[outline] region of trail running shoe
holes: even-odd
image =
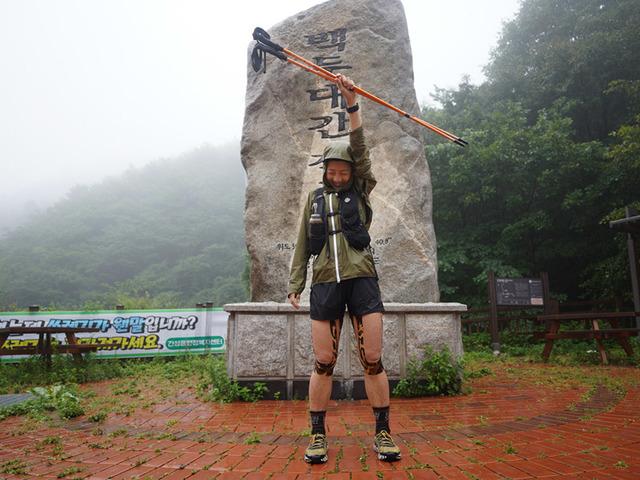
[[[390,435],[386,430],[383,430],[375,435],[373,449],[378,455],[378,459],[382,461],[392,462],[395,461],[400,460],[401,456],[400,450]]]
[[[304,458],[305,462],[313,464],[323,463],[327,462],[328,458],[327,454],[328,446],[327,442],[326,435],[322,434],[313,434],[310,441],[309,445],[305,451]]]

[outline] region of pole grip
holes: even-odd
[[[270,47],[275,51],[282,52],[284,48],[270,40],[270,35],[263,29],[259,27],[254,28],[253,36],[254,40],[266,46]]]

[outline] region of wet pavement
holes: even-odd
[[[327,431],[330,444],[328,464],[310,466],[303,462],[302,453],[309,439],[305,401],[267,401],[229,404],[205,403],[197,399],[192,388],[183,391],[175,398],[126,415],[111,414],[99,425],[83,417],[65,422],[58,428],[25,429],[25,418],[11,417],[0,423],[0,479],[162,479],[166,480],[237,479],[462,479],[640,479],[640,386],[629,387],[623,394],[605,386],[564,388],[527,381],[505,381],[493,376],[474,383],[473,392],[464,396],[391,400],[391,430],[404,455],[398,463],[379,462],[371,448],[374,424],[372,410],[366,401],[332,401],[327,414]],[[627,369],[622,375],[637,376],[637,369]]]

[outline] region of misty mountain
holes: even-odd
[[[94,185],[74,187],[63,200],[40,212],[35,209],[27,222],[0,238],[0,309],[22,307],[32,304],[60,308],[98,307],[109,308],[120,302],[129,307],[191,307],[197,302],[212,301],[217,304],[245,300],[247,296],[243,275],[245,271],[246,251],[244,244],[243,219],[245,177],[240,161],[238,144],[221,147],[204,146],[178,158],[158,160],[142,168],[130,169],[118,177],[112,177]]]
[[[36,201],[26,196],[18,199],[12,198],[4,198],[0,200],[2,207],[0,211],[0,239],[12,230],[25,223],[43,209]]]

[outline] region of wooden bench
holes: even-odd
[[[633,350],[628,338],[640,334],[640,328],[622,328],[618,326],[620,320],[640,317],[640,312],[586,312],[579,313],[541,315],[536,317],[538,321],[545,322],[546,327],[544,332],[532,332],[533,337],[547,340],[542,355],[544,361],[548,361],[555,339],[584,339],[595,340],[603,365],[608,363],[606,351],[602,339],[615,339],[622,347],[628,356],[633,356]],[[586,321],[590,328],[583,330],[560,330],[561,324],[570,321]],[[611,328],[599,328],[602,320],[609,322]]]
[[[51,365],[51,355],[54,353],[71,353],[77,361],[82,359],[82,353],[95,352],[99,346],[92,344],[79,344],[75,333],[98,332],[100,328],[86,327],[9,327],[7,328],[0,328],[0,355],[28,355],[41,354],[46,361],[47,365]],[[36,345],[17,346],[5,348],[3,346],[11,334],[12,335],[22,336],[28,334],[38,334],[38,341]],[[67,340],[67,344],[52,344],[52,335],[56,334],[64,334]]]

